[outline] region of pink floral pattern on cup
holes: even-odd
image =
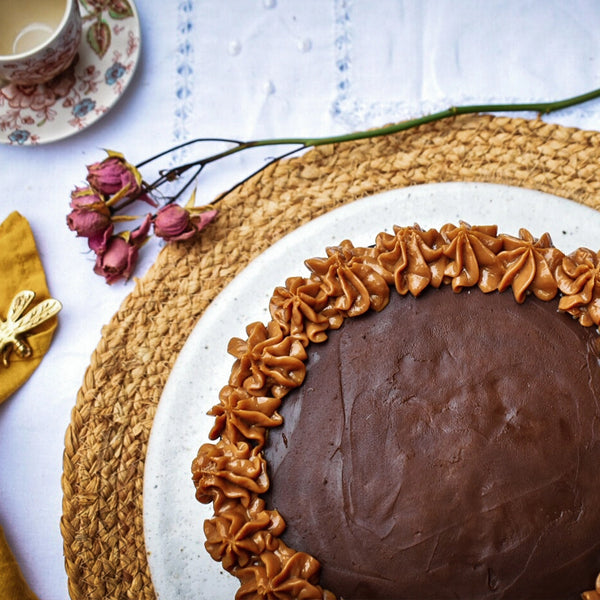
[[[83,24],[83,31],[75,58],[69,68],[44,84],[32,85],[9,84],[0,88],[0,142],[15,145],[34,145],[60,139],[85,128],[105,114],[123,93],[133,75],[139,57],[140,37],[138,17],[132,0],[79,0]]]
[[[28,54],[27,58],[10,60],[0,60],[0,79],[3,78],[17,85],[35,85],[49,81],[68,67],[74,59],[81,40],[82,22],[78,2],[74,1],[72,5],[64,29],[52,40],[50,44]]]
[[[37,50],[33,49],[24,55],[6,56],[0,57],[0,79],[5,79],[17,85],[35,85],[48,81],[63,71],[72,63],[81,39],[81,32],[82,26],[78,0],[74,0],[67,3],[68,11],[62,20],[59,28],[46,44]]]

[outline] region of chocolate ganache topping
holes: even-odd
[[[203,444],[191,468],[199,502],[213,502],[214,517],[205,522],[206,549],[241,581],[237,599],[480,598],[577,598],[582,596],[587,600],[600,599],[596,576],[600,568],[600,512],[595,504],[600,492],[600,368],[598,362],[600,311],[600,254],[582,248],[567,256],[553,246],[548,234],[537,239],[523,229],[518,236],[498,235],[495,226],[475,227],[462,223],[424,232],[420,227],[396,227],[393,234],[380,234],[373,248],[355,248],[349,241],[328,250],[325,258],[308,259],[309,278],[294,277],[275,290],[270,303],[271,322],[249,324],[246,340],[232,339],[228,349],[235,359],[230,378],[211,414],[216,418],[209,443]]]

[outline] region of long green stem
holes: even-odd
[[[181,174],[193,166],[209,163],[251,148],[281,145],[297,145],[303,148],[314,147],[388,135],[404,131],[422,125],[460,115],[482,113],[507,112],[534,112],[540,115],[545,115],[595,99],[600,97],[600,88],[589,92],[562,100],[547,102],[537,102],[510,104],[490,104],[454,106],[441,111],[382,127],[373,129],[334,136],[307,138],[297,137],[264,139],[245,142],[233,141],[236,145],[231,148],[200,160],[183,165],[172,170]],[[187,145],[195,142],[191,141]]]
[[[507,104],[489,104],[453,106],[441,111],[378,128],[334,136],[318,137],[295,137],[262,139],[244,142],[237,140],[222,138],[201,138],[188,141],[158,154],[138,164],[138,168],[175,150],[204,142],[222,142],[234,144],[231,148],[179,166],[161,171],[159,178],[145,187],[144,192],[150,192],[166,182],[176,179],[194,167],[201,167],[186,185],[186,187],[196,178],[203,167],[211,163],[246,150],[259,147],[292,145],[298,147],[270,161],[241,182],[235,185],[225,193],[220,195],[219,200],[239,186],[246,180],[278,160],[307,148],[385,136],[414,128],[426,124],[460,115],[483,113],[514,112],[534,112],[540,115],[545,115],[595,99],[600,98],[600,88],[576,96],[556,101]]]
[[[376,137],[387,135],[410,129],[425,124],[460,115],[482,113],[507,112],[534,112],[540,115],[545,115],[589,101],[600,97],[600,88],[590,92],[558,101],[546,102],[538,102],[511,104],[491,104],[456,106],[444,110],[379,128],[336,136],[311,138],[285,138],[260,140],[243,144],[230,150],[229,154],[242,150],[242,146],[247,147],[292,144],[300,144],[305,147],[325,145]]]

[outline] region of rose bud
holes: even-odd
[[[105,214],[94,210],[89,210],[86,208],[74,208],[67,217],[67,224],[70,230],[77,232],[77,236],[89,238],[103,232],[111,226],[111,218]]]
[[[142,178],[137,168],[127,162],[123,156],[117,153],[109,152],[109,156],[100,162],[95,163],[87,167],[88,173],[87,180],[93,189],[102,194],[111,195],[121,192],[125,195],[132,197],[140,193],[142,188]]]
[[[178,241],[184,239],[188,239],[193,236],[195,232],[191,224],[190,213],[184,208],[175,204],[171,204],[161,208],[158,212],[154,220],[154,233],[167,241]]]
[[[81,187],[76,187],[71,193],[71,198],[70,207],[73,209],[83,209],[92,210],[110,216],[110,210],[101,196],[96,193],[89,187],[79,188]]]
[[[138,258],[138,246],[129,243],[120,236],[112,236],[108,241],[105,252],[97,255],[94,270],[96,274],[103,276],[108,284],[112,284],[122,278],[128,279],[130,277]]]
[[[164,207],[159,210],[154,220],[154,231],[157,236],[163,238],[166,242],[183,241],[189,239],[195,235],[216,217],[217,210],[206,211],[199,214],[193,214],[187,209],[175,204],[171,204]]]

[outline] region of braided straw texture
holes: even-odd
[[[271,165],[221,201],[219,218],[197,240],[164,247],[150,271],[141,279],[102,332],[101,340],[92,356],[66,432],[62,484],[64,493],[61,525],[70,596],[73,600],[114,599],[154,600],[155,595],[146,558],[142,518],[142,494],[145,453],[156,407],[172,366],[187,337],[211,300],[256,256],[281,237],[319,215],[364,196],[411,185],[448,181],[473,181],[508,184],[552,193],[600,209],[600,133],[549,125],[542,121],[488,116],[455,117],[390,136],[317,148],[297,158]]]

